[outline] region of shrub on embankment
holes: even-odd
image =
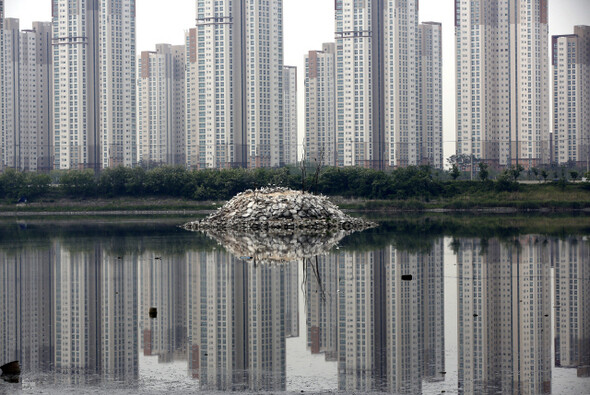
[[[512,207],[520,209],[535,209],[547,207],[579,208],[590,207],[590,183],[555,182],[530,184],[520,184],[507,175],[501,176],[496,180],[470,181],[453,180],[443,172],[436,171],[427,166],[411,167],[388,171],[379,171],[357,167],[341,168],[324,168],[321,172],[307,171],[305,180],[300,167],[287,167],[273,169],[188,170],[182,167],[165,166],[152,169],[118,167],[104,170],[97,176],[90,170],[57,171],[50,174],[26,173],[9,170],[0,175],[0,199],[11,201],[25,197],[30,200],[66,197],[74,199],[129,197],[174,197],[201,201],[210,200],[227,200],[242,191],[272,185],[342,197],[346,199],[377,200],[384,202],[377,204],[366,204],[367,208],[393,208],[418,210],[429,207],[453,208],[494,207]]]

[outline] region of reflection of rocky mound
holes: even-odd
[[[295,231],[306,233],[315,233],[342,229],[347,230],[363,230],[376,225],[359,218],[354,218],[345,214],[325,197],[299,192],[284,188],[263,188],[258,190],[249,190],[237,195],[217,211],[206,219],[185,224],[184,228],[190,230],[222,230],[226,229],[239,230],[262,230],[274,233],[276,232]]]
[[[242,259],[253,260],[257,263],[264,263],[269,264],[293,261],[325,254],[337,246],[339,241],[351,232],[341,230],[331,233],[314,234],[293,232],[287,233],[274,233],[237,231],[220,231],[208,230],[207,235],[214,239],[233,255]]]

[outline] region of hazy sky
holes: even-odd
[[[330,42],[334,40],[334,0],[284,0],[284,36],[285,64],[297,66],[299,78],[299,137],[302,138],[304,133],[303,60],[304,55],[308,50],[321,49],[322,42]],[[182,44],[184,39],[184,31],[195,25],[196,0],[137,0],[137,51],[153,50],[156,43]],[[444,125],[445,157],[452,155],[455,150],[454,41],[454,0],[420,0],[420,21],[434,21],[443,23],[443,53]],[[590,25],[590,0],[549,0],[550,35],[573,33],[573,25]],[[30,28],[32,21],[49,21],[51,17],[51,0],[5,0],[6,16],[21,19],[21,29]]]

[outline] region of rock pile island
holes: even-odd
[[[263,231],[276,234],[297,232],[302,233],[321,233],[341,230],[352,231],[360,231],[377,226],[376,224],[360,218],[355,218],[347,215],[325,197],[278,187],[268,187],[239,193],[222,207],[205,219],[188,223],[183,226],[186,230],[211,230],[222,231],[226,230],[241,231]]]

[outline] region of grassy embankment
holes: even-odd
[[[475,183],[469,183],[472,184],[463,186],[464,191],[459,191],[451,195],[427,199],[412,198],[403,200],[366,200],[362,199],[348,200],[337,199],[342,208],[363,211],[417,211],[432,210],[455,211],[469,210],[500,211],[504,209],[511,211],[525,211],[544,210],[555,211],[590,210],[590,183],[569,183],[563,186],[556,183],[520,184],[517,191],[498,191],[492,188],[486,190],[474,187]]]
[[[428,199],[411,198],[403,200],[380,200],[334,197],[333,199],[341,208],[356,211],[366,211],[389,212],[439,210],[448,211],[481,210],[495,212],[504,209],[511,211],[525,211],[544,210],[555,211],[590,210],[590,187],[581,183],[562,186],[555,183],[521,185],[518,191],[509,192],[505,191],[499,192],[493,189],[485,190],[464,186],[465,191],[459,191],[451,196],[444,196]],[[80,199],[43,197],[29,203],[16,205],[14,201],[6,200],[0,203],[0,213],[22,214],[38,212],[82,213],[87,212],[160,212],[164,214],[168,212],[206,212],[215,209],[225,202],[199,201],[180,198],[125,197],[105,198],[90,198]]]

